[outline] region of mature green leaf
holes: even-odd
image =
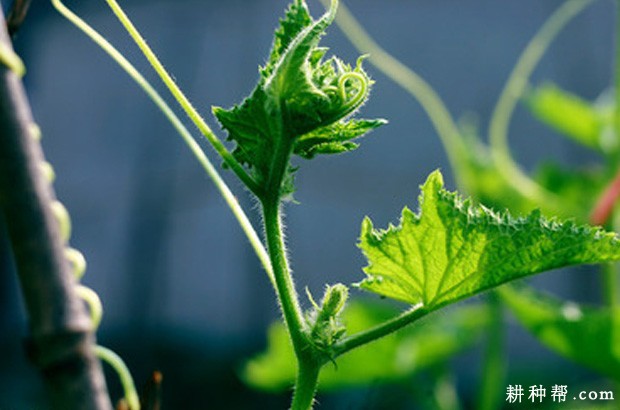
[[[334,364],[329,363],[322,369],[319,382],[322,391],[347,387],[362,386],[371,383],[396,381],[405,379],[416,373],[439,363],[444,363],[447,359],[468,348],[476,341],[489,321],[489,313],[485,306],[463,306],[462,308],[406,328],[372,343],[363,346],[337,358]],[[267,350],[247,362],[242,371],[243,381],[256,388],[271,391],[280,391],[290,388],[294,381],[296,370],[294,356],[285,327],[279,322],[272,325],[269,330]],[[343,320],[349,333],[357,332],[383,322],[397,315],[398,311],[383,305],[356,302],[346,306]]]
[[[504,287],[500,291],[502,298],[520,323],[527,329],[542,343],[554,351],[574,361],[589,367],[609,376],[620,379],[620,324],[618,320],[620,316],[620,308],[613,311],[607,308],[598,308],[584,307],[572,302],[567,302],[538,292],[533,289]]]
[[[600,229],[546,219],[537,210],[522,218],[515,218],[507,214],[498,214],[483,206],[473,206],[470,200],[463,201],[457,194],[444,190],[442,175],[437,171],[430,175],[423,187],[419,201],[421,210],[417,215],[407,208],[403,210],[400,224],[381,231],[375,230],[369,218],[364,219],[359,245],[370,263],[364,270],[368,277],[358,285],[369,291],[414,305],[421,304],[430,311],[515,279],[563,266],[587,263],[595,263],[620,259],[620,240],[612,233],[606,233]]]
[[[603,116],[592,104],[575,95],[561,89],[555,85],[547,83],[536,88],[527,98],[528,107],[538,119],[557,131],[569,137],[582,145],[598,150],[603,150],[601,138],[605,123]]]
[[[295,0],[288,10],[277,31],[269,60],[260,71],[259,81],[252,94],[239,105],[229,109],[214,107],[212,111],[228,134],[228,139],[237,143],[232,155],[241,163],[248,167],[258,186],[262,188],[270,180],[281,181],[281,196],[291,193],[294,168],[289,164],[284,164],[293,152],[307,159],[319,154],[330,154],[350,151],[358,146],[350,141],[377,127],[384,121],[347,120],[367,99],[372,82],[361,66],[362,59],[353,67],[334,57],[324,60],[327,49],[318,46],[319,41],[334,18],[338,2],[333,0],[329,11],[319,20],[312,19],[303,0]]]

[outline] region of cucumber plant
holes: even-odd
[[[482,142],[477,129],[454,120],[439,96],[423,78],[393,57],[375,42],[347,9],[342,7],[337,22],[357,49],[370,55],[369,62],[411,94],[425,110],[444,146],[460,188],[472,194],[474,198],[498,209],[509,209],[517,213],[539,208],[547,215],[554,215],[617,229],[615,205],[619,194],[618,181],[619,89],[618,85],[620,61],[617,47],[614,84],[595,101],[587,101],[548,82],[537,87],[531,79],[532,74],[554,40],[571,21],[596,1],[567,0],[553,13],[528,44],[512,70],[489,122],[488,142]],[[618,309],[617,265],[605,264],[602,270],[602,306],[585,306],[547,295],[535,289],[503,287],[498,294],[504,306],[509,308],[521,324],[543,344],[559,354],[615,380],[620,372]],[[576,143],[596,152],[601,161],[584,169],[568,170],[553,163],[545,163],[531,177],[523,172],[511,155],[507,139],[510,120],[521,99],[537,118]],[[502,347],[492,346],[500,342],[496,336],[490,335],[492,358],[488,358],[491,370],[485,369],[487,379],[503,377],[497,363],[503,361],[496,356]],[[496,408],[501,398],[487,398],[483,390],[480,408]],[[495,392],[503,387],[495,381]],[[496,322],[500,312],[493,309]],[[498,328],[490,327],[490,331],[497,332]]]
[[[502,207],[498,211],[445,189],[441,172],[433,171],[422,185],[416,213],[405,206],[397,224],[378,230],[369,218],[362,220],[359,245],[368,263],[356,288],[404,303],[408,306],[402,313],[369,321],[367,327],[357,328],[348,325],[347,315],[359,313],[358,304],[349,301],[351,288],[341,283],[327,285],[319,303],[307,292],[309,308],[305,310],[289,265],[283,225],[285,207],[294,206],[295,176],[301,169],[294,157],[310,160],[319,155],[342,154],[358,148],[360,137],[385,123],[383,119],[360,119],[356,116],[366,100],[374,83],[364,68],[365,55],[352,64],[331,55],[319,41],[337,16],[338,0],[331,0],[326,13],[318,19],[312,18],[304,0],[293,0],[275,33],[272,48],[266,63],[259,70],[257,84],[244,101],[229,109],[214,106],[213,113],[226,133],[231,150],[216,134],[188,100],[115,0],[105,0],[142,51],[182,109],[212,146],[226,168],[235,174],[259,204],[262,218],[262,239],[215,168],[174,112],[136,69],[109,42],[57,0],[51,0],[58,10],[98,44],[139,84],[170,121],[214,181],[244,230],[271,282],[282,313],[280,333],[288,338],[281,352],[290,351],[295,365],[291,409],[312,409],[322,370],[338,363],[361,346],[372,344],[447,306],[515,280],[564,266],[619,261],[620,241],[615,234],[582,224],[548,217],[548,212],[534,210],[518,218]],[[456,174],[464,175],[465,188],[484,203],[488,197],[475,190],[487,187],[477,172],[493,173],[474,158],[457,134],[449,136],[454,146],[446,147],[456,162]],[[505,184],[528,200],[545,192],[518,169],[506,151],[499,150],[493,158],[501,176],[517,184]]]

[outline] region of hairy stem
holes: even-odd
[[[528,79],[552,42],[563,28],[578,14],[595,0],[570,0],[561,5],[544,24],[528,44],[515,65],[499,98],[492,116],[489,127],[489,140],[494,161],[498,169],[507,181],[511,181],[514,187],[523,195],[539,203],[545,203],[558,204],[559,199],[528,177],[511,156],[508,141],[508,130],[512,116],[517,104],[528,84]]]
[[[288,264],[282,228],[279,196],[277,201],[265,201],[263,204],[265,231],[275,279],[278,298],[286,326],[289,333],[297,361],[298,371],[291,408],[293,410],[307,410],[311,408],[316,391],[319,372],[322,364],[314,358],[313,351],[304,331],[305,325],[291,273]]]
[[[293,139],[285,135],[284,120],[279,123],[279,128],[271,130],[279,135],[274,139],[275,144],[266,182],[264,195],[258,197],[261,202],[264,218],[263,220],[267,245],[276,284],[276,291],[285,321],[297,358],[301,357],[303,351],[308,345],[303,333],[304,327],[304,321],[288,262],[283,230],[281,209],[282,203],[282,186],[292,153],[293,147]],[[286,105],[283,101],[279,106],[274,108],[280,118],[286,118]]]
[[[279,106],[274,108],[283,120],[278,128],[271,131],[278,133],[279,137],[274,139],[276,143],[273,149],[273,155],[269,169],[264,195],[260,197],[263,211],[265,234],[276,285],[276,291],[286,326],[290,337],[297,361],[298,371],[291,409],[297,410],[309,410],[312,405],[321,364],[314,359],[312,347],[305,332],[305,323],[297,294],[288,262],[282,222],[282,187],[292,152],[293,138],[289,138],[285,133],[284,124],[287,120],[287,110],[285,102],[280,102]]]
[[[62,4],[60,0],[52,0],[53,5],[60,13],[88,36],[108,54],[141,88],[163,113],[184,141],[213,182],[238,221],[275,288],[275,283],[268,254],[254,228],[234,195],[224,181],[199,145],[194,139],[191,134],[162,98],[146,79],[137,71],[133,65],[96,31]]]
[[[420,304],[414,306],[400,315],[392,319],[366,330],[349,336],[340,341],[334,346],[334,350],[337,356],[344,354],[356,348],[379,339],[397,331],[430,313]]]
[[[311,360],[306,361],[300,360],[293,398],[291,406],[291,410],[308,410],[312,408],[317,388],[320,365]]]
[[[263,204],[265,231],[266,238],[276,284],[276,290],[286,325],[290,335],[296,355],[299,357],[305,348],[307,343],[303,333],[304,321],[287,260],[286,249],[284,242],[281,217],[280,205],[279,201],[270,201]]]
[[[43,161],[43,153],[32,132],[32,115],[23,86],[17,74],[6,65],[7,60],[3,58],[0,62],[5,63],[0,69],[0,210],[6,224],[29,321],[30,333],[29,347],[32,360],[40,369],[51,398],[51,409],[112,409],[101,367],[93,352],[94,336],[91,331],[91,322],[84,306],[76,292],[69,263],[66,259],[58,225],[50,205],[55,199],[55,195],[40,166]],[[1,10],[0,12],[0,53],[13,52]]]

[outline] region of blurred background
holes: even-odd
[[[89,264],[83,281],[98,293],[104,305],[104,317],[98,336],[100,343],[115,350],[126,360],[139,387],[156,368],[164,374],[164,406],[169,409],[287,408],[289,397],[254,392],[239,382],[238,371],[244,359],[264,348],[267,325],[280,316],[268,279],[233,216],[187,148],[152,103],[106,55],[52,9],[50,2],[36,1],[14,44],[29,69],[25,81],[36,120],[42,129],[44,152],[56,171],[55,192],[70,212],[74,227],[71,244],[83,252]],[[361,281],[364,258],[355,246],[362,218],[369,214],[378,227],[396,222],[404,205],[417,209],[418,186],[433,169],[442,168],[450,190],[455,187],[441,144],[419,104],[368,64],[366,69],[376,81],[370,101],[362,110],[364,118],[386,117],[391,123],[367,136],[358,150],[345,155],[299,162],[297,203],[286,206],[291,261],[299,292],[306,287],[318,298],[325,283]],[[419,73],[437,90],[455,117],[474,112],[484,135],[489,117],[507,77],[523,47],[562,0],[467,0],[350,0],[345,3],[381,45]],[[271,45],[273,31],[288,4],[287,0],[128,0],[121,3],[188,96],[214,129],[220,129],[209,111],[212,105],[227,107],[242,100],[256,84],[258,66],[264,63]],[[534,83],[548,79],[587,99],[594,99],[612,83],[614,3],[608,0],[596,2],[566,28],[534,74]],[[21,343],[27,332],[27,323],[6,239],[0,228],[0,410],[43,409],[43,392],[37,375],[25,358]],[[510,130],[513,153],[528,171],[541,161],[551,158],[563,164],[582,165],[598,159],[536,122],[522,106],[517,111]],[[515,325],[510,330],[510,372],[540,369],[576,382],[592,380],[597,376],[548,352]],[[103,1],[71,1],[67,3],[101,31],[158,85],[153,75]],[[581,301],[596,300],[600,291],[596,277],[584,282],[585,267],[569,272],[553,272],[535,280],[543,287]],[[394,390],[379,385],[319,397],[320,409],[380,409]],[[480,356],[479,348],[454,361],[459,391],[466,402],[475,394]],[[334,25],[322,43],[347,61],[354,62],[358,54]],[[222,172],[256,224],[260,223],[256,205],[226,170]],[[108,377],[113,399],[121,396],[115,376]],[[324,11],[318,1],[308,1],[315,17]],[[408,399],[400,400],[402,408],[415,408]]]

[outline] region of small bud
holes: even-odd
[[[310,330],[309,335],[315,347],[322,352],[331,360],[332,355],[331,348],[346,333],[346,329],[340,320],[340,314],[344,308],[348,297],[348,288],[344,285],[339,283],[327,286],[320,306],[317,305],[309,295],[311,301],[314,307],[314,309],[308,313],[307,318]]]
[[[340,283],[335,284],[327,286],[321,303],[321,313],[326,316],[336,316],[341,312],[345,305],[348,298],[348,288],[344,285]]]

